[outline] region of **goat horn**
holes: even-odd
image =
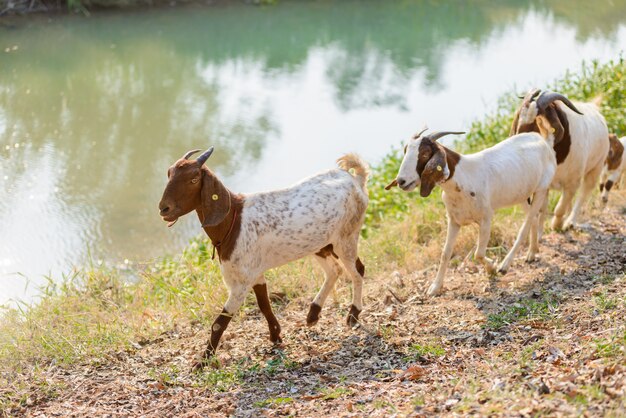
[[[203,165],[209,157],[210,157],[214,150],[214,148],[212,145],[209,149],[199,156],[196,160],[201,165]]]
[[[182,158],[183,159],[188,159],[194,154],[203,150],[199,149],[195,149],[197,150],[192,150],[187,152]]]
[[[561,94],[552,92],[546,92],[540,96],[537,100],[537,105],[540,110],[543,111],[552,103],[557,100],[561,101],[568,107],[573,111],[581,115],[584,114],[578,110],[575,106],[568,98]]]
[[[396,179],[394,179],[391,183],[386,186],[385,185],[385,190],[389,190],[393,187],[397,186],[397,184],[398,184]]]
[[[435,141],[436,141],[440,138],[446,135],[453,134],[465,134],[465,132],[458,132],[448,131],[444,131],[442,132],[438,132],[432,133],[427,136],[430,140]]]
[[[420,137],[428,128],[425,124],[424,126],[421,131],[420,131],[413,136],[414,139],[416,139]]]
[[[524,97],[518,96],[519,97],[523,100],[523,104],[527,105],[528,104],[534,100],[541,92],[541,90],[537,88],[532,88],[534,89],[529,90],[527,94]]]

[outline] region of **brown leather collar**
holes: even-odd
[[[227,240],[231,233],[235,224],[237,216],[237,210],[235,207],[234,212],[234,214],[232,219],[231,224],[226,234],[221,240],[216,243],[211,240],[213,245],[213,248],[212,259],[214,259],[216,250],[220,248],[223,242]],[[221,263],[221,256],[218,251],[218,257]],[[232,203],[232,200],[230,192],[229,193],[229,199]]]

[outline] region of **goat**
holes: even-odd
[[[606,121],[599,111],[599,99],[589,103],[573,103],[561,94],[546,91],[542,93],[540,89],[532,89],[523,99],[522,103],[516,112],[509,135],[527,132],[539,132],[537,116],[544,116],[554,131],[554,150],[556,154],[557,169],[550,188],[562,190],[562,194],[555,210],[552,226],[554,230],[566,230],[576,225],[577,219],[584,204],[597,183],[609,150],[608,131]],[[543,223],[547,210],[547,199],[539,223],[539,234],[543,233]],[[578,189],[581,190],[572,209],[572,201]]]
[[[470,155],[462,155],[436,142],[441,137],[448,134],[459,134],[463,132],[440,132],[422,136],[423,131],[415,135],[405,147],[405,154],[396,178],[386,189],[397,185],[404,191],[411,191],[420,185],[420,196],[428,197],[437,184],[444,190],[442,196],[447,212],[447,235],[436,278],[427,291],[429,297],[440,293],[448,265],[460,227],[472,223],[479,224],[479,234],[475,259],[484,265],[489,275],[496,272],[495,262],[486,257],[486,248],[489,240],[493,213],[497,209],[522,203],[526,216],[513,246],[498,268],[499,272],[505,273],[511,265],[514,255],[531,230],[531,238],[527,258],[528,262],[534,260],[538,247],[535,225],[556,168],[556,159],[552,150],[553,135],[549,132],[549,126],[546,121],[538,123],[543,134],[529,133],[513,136],[489,148]]]
[[[609,134],[610,147],[609,152],[601,178],[600,184],[601,198],[603,203],[608,203],[608,194],[615,183],[619,183],[620,178],[626,167],[626,156],[623,151],[626,147],[626,136],[619,139],[615,134]]]
[[[311,326],[316,323],[325,300],[332,289],[343,267],[352,280],[353,288],[352,304],[347,317],[348,325],[355,326],[362,308],[362,290],[365,268],[357,254],[358,240],[368,202],[366,184],[369,171],[367,164],[354,154],[347,154],[337,160],[338,168],[309,177],[288,188],[266,192],[243,195],[233,193],[204,164],[214,150],[212,146],[195,160],[189,158],[200,150],[189,151],[168,169],[168,181],[159,205],[160,214],[170,227],[182,216],[195,210],[204,230],[217,250],[223,276],[229,295],[221,313],[213,323],[209,342],[204,353],[194,365],[194,369],[201,369],[214,354],[224,331],[250,291],[254,290],[258,304],[269,325],[270,340],[274,343],[281,343],[281,328],[271,309],[264,272],[269,269],[312,254],[325,272],[325,281],[310,307],[306,323]]]

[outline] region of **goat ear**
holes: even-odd
[[[216,176],[207,171],[203,170],[202,177],[201,200],[202,215],[203,215],[202,227],[208,227],[215,226],[223,221],[230,211],[231,204],[229,192]]]
[[[567,122],[566,116],[563,114],[563,122],[559,116],[559,113],[564,113],[561,111],[557,111],[557,108],[551,103],[545,111],[545,119],[548,125],[548,129],[554,133],[554,143],[555,145],[561,142],[564,137],[565,133],[565,128],[568,127]]]
[[[446,179],[445,174],[447,171],[449,176],[449,170],[447,167],[445,151],[440,148],[431,158],[425,166],[421,176],[420,193],[421,197],[426,197],[430,195],[435,186]]]

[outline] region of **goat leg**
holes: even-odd
[[[217,317],[212,326],[210,339],[206,349],[202,356],[192,365],[192,371],[197,371],[202,369],[210,363],[210,359],[214,356],[218,345],[223,333],[231,320],[233,315],[227,312],[224,308],[218,317]]]

